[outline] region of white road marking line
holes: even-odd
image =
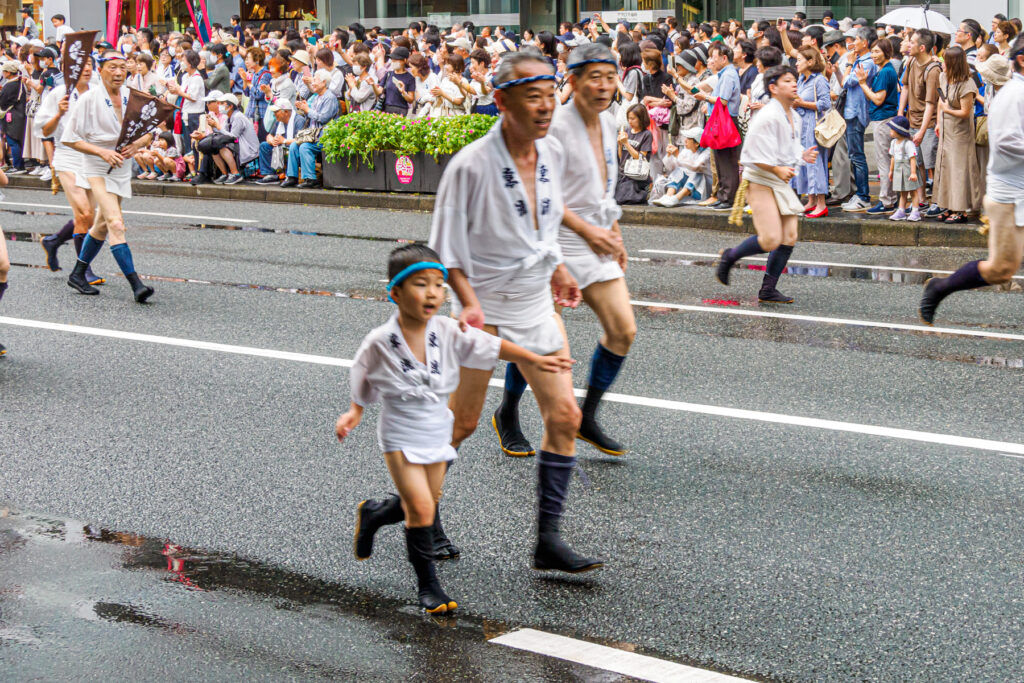
[[[748,680],[740,678],[601,645],[532,629],[519,629],[492,639],[488,642],[502,645],[580,664],[648,681],[671,683],[729,683]]]
[[[126,214],[148,216],[179,218],[195,220],[222,221],[233,223],[258,223],[258,220],[237,218],[233,217],[219,217],[179,214],[139,211],[135,211],[123,210],[122,213]],[[23,202],[0,201],[0,205],[21,206],[39,208],[64,209],[70,213],[70,209],[67,205],[57,204],[23,203]]]
[[[1024,456],[1024,444],[839,421],[676,401],[613,393],[608,393],[603,398],[614,402],[677,411],[868,435],[996,452],[1001,455]],[[354,364],[352,360],[325,356],[209,342],[187,339],[0,316],[0,324],[88,335],[283,360],[349,368]],[[500,387],[504,385],[502,380],[492,379],[489,386]],[[576,396],[585,396],[584,390],[574,389]]]
[[[632,300],[631,304],[635,306],[668,308],[678,310],[697,312],[707,312],[720,314],[771,318],[863,327],[868,327],[918,332],[929,334],[943,334],[967,336],[1013,341],[1024,341],[1024,335],[957,328],[938,327],[877,321],[814,316],[745,309],[734,307],[720,307],[676,304],[664,302],[642,301]]]
[[[900,272],[928,273],[937,274],[951,274],[955,271],[945,270],[908,267],[899,267],[862,264],[839,263],[790,259],[788,263],[802,265],[869,269]],[[712,253],[648,249],[647,249],[641,249],[640,253],[649,253],[684,256],[704,257],[718,259],[720,254]],[[749,257],[743,260],[749,260],[767,262],[767,257]],[[1013,279],[1024,280],[1024,275],[1016,275]]]

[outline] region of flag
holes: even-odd
[[[204,45],[210,41],[211,28],[207,12],[206,0],[186,0],[186,4],[197,32],[200,44]]]
[[[149,23],[149,13],[151,0],[137,0],[137,7],[136,11],[137,15],[137,28],[140,29],[147,28]]]
[[[117,45],[120,31],[120,23],[122,11],[122,0],[108,0],[107,13],[107,41],[113,45]]]
[[[130,87],[130,96],[123,115],[122,125],[116,149],[120,150],[155,130],[163,123],[168,123],[172,121],[177,108],[164,100],[153,96],[147,93]]]
[[[83,31],[70,33],[65,36],[62,49],[61,66],[67,94],[73,92],[79,81],[86,62],[90,59],[96,37],[97,31]]]

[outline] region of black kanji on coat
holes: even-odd
[[[431,362],[431,373],[439,375],[441,374],[440,370],[439,361],[435,360]]]
[[[437,335],[435,332],[431,332],[428,336],[428,343],[430,347],[434,348],[438,348],[439,346]]]
[[[548,176],[548,170],[546,166],[542,164],[538,169],[539,175],[539,182],[546,183],[550,182],[550,178]]]
[[[524,201],[519,199],[515,204],[516,211],[520,217],[527,215],[528,210]]]
[[[397,349],[400,347],[401,343],[397,334],[392,333],[389,338],[389,343],[392,349]]]
[[[404,373],[409,371],[413,369],[412,362],[407,359],[403,358],[401,361],[401,368]]]
[[[550,209],[551,203],[551,199],[546,198],[541,201],[541,215],[546,216]]]
[[[515,173],[512,168],[505,167],[502,171],[502,176],[506,188],[514,188],[518,184],[518,180],[516,178]]]

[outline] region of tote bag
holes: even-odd
[[[828,148],[834,147],[844,135],[846,130],[846,123],[841,113],[846,101],[846,90],[844,89],[832,108],[816,123],[814,131],[816,141],[821,147]]]
[[[727,106],[722,102],[720,98],[716,98],[715,104],[711,115],[705,127],[699,144],[703,147],[718,150],[739,146],[742,140],[739,131],[728,112]]]

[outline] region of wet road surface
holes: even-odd
[[[135,264],[158,290],[149,307],[136,306],[106,250],[95,265],[109,280],[100,297],[81,298],[45,268],[33,234],[53,232],[66,220],[49,194],[12,190],[0,213],[14,267],[0,314],[0,339],[11,351],[0,363],[1,501],[27,513],[6,519],[3,534],[33,539],[2,545],[3,586],[32,583],[31,599],[3,597],[1,664],[16,663],[30,678],[47,667],[73,672],[83,629],[100,629],[117,661],[152,652],[150,666],[226,679],[248,664],[256,677],[429,678],[439,669],[470,680],[618,680],[618,675],[488,643],[480,632],[525,627],[631,648],[658,658],[771,680],[1008,680],[1024,674],[1024,610],[1019,601],[1024,541],[1021,507],[1023,300],[1020,291],[979,290],[946,300],[933,331],[920,325],[914,312],[923,278],[981,256],[972,250],[799,244],[780,289],[798,299],[793,306],[766,309],[755,302],[762,262],[752,260],[727,289],[713,280],[712,255],[739,238],[725,233],[627,227],[630,285],[641,331],[602,417],[633,452],[616,460],[579,448],[591,487],[575,482],[566,530],[573,544],[608,558],[607,570],[582,578],[550,579],[529,571],[534,464],[502,457],[485,422],[464,447],[446,488],[446,526],[465,555],[440,573],[465,612],[454,630],[417,615],[400,533],[383,533],[373,560],[357,564],[350,555],[352,512],[357,501],[390,491],[370,420],[341,448],[330,429],[347,402],[346,365],[366,331],[391,315],[382,286],[386,253],[400,242],[427,238],[428,214],[139,198],[127,204]],[[167,571],[166,543],[254,569],[198,592]],[[578,388],[586,385],[587,360],[600,331],[594,315],[582,308],[566,315]],[[73,544],[40,530],[39,516],[141,541],[137,549],[76,530]],[[311,595],[307,602],[266,589],[256,575],[275,576],[274,582]],[[539,441],[540,419],[526,398],[524,429]],[[85,671],[100,678],[111,664],[93,657]],[[118,567],[77,579],[73,566]],[[67,611],[89,603],[96,620]],[[48,560],[62,568],[45,581]]]

